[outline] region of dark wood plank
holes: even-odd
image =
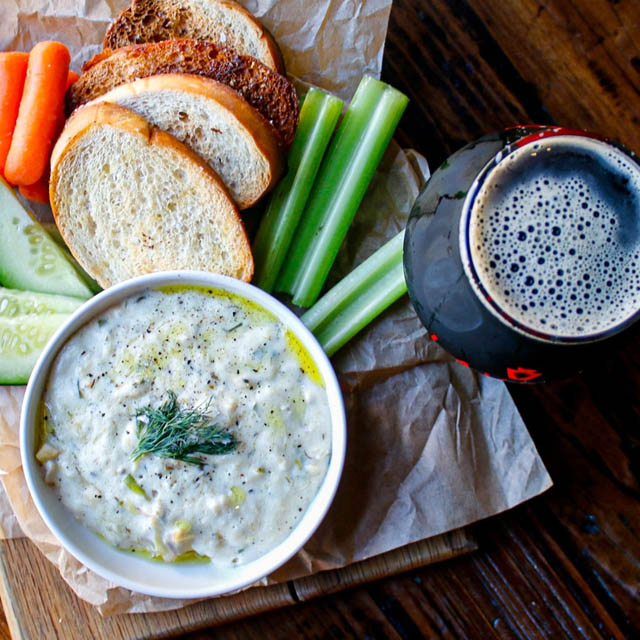
[[[404,638],[574,638],[579,639],[610,638],[621,640],[632,636],[621,630],[572,564],[564,565],[556,561],[564,555],[554,548],[554,541],[543,528],[530,528],[541,524],[529,506],[515,510],[505,517],[484,523],[476,527],[482,550],[467,557],[405,574],[397,578],[381,580],[343,594],[338,598],[325,598],[281,612],[276,612],[218,628],[215,637],[223,640],[235,638],[257,638],[264,633],[267,637]],[[201,633],[187,637],[193,640],[211,637]]]
[[[475,543],[464,530],[458,530],[393,551],[344,568],[273,586],[248,590],[234,595],[208,600],[177,610],[153,614],[122,615],[102,617],[95,608],[76,597],[66,585],[55,568],[46,560],[28,539],[0,540],[0,594],[12,636],[17,640],[39,640],[43,638],[75,639],[89,637],[93,640],[123,640],[167,637],[208,626],[219,624],[282,608],[329,593],[335,593],[380,577],[393,575],[425,564],[444,560],[476,549]]]
[[[393,5],[383,67],[383,78],[405,91],[411,100],[399,129],[398,138],[403,146],[415,148],[427,157],[433,170],[455,150],[483,134],[525,122],[552,122],[551,118],[542,105],[534,88],[523,79],[486,27],[468,4],[459,0],[434,0],[430,2],[397,2]],[[507,0],[507,4],[518,5],[512,0]]]
[[[624,638],[622,634],[592,593],[586,600],[587,587],[578,575],[564,572],[563,567],[554,562],[555,558],[549,547],[537,538],[538,531],[530,531],[528,508],[524,507],[495,522],[485,523],[477,528],[483,550],[465,562],[452,562],[441,570],[421,571],[410,580],[392,583],[391,596],[404,603],[408,594],[420,607],[423,617],[441,620],[439,632],[450,632],[452,637],[510,637],[527,638],[548,637],[591,638],[603,637]]]
[[[640,114],[638,62],[640,58],[640,24],[638,20],[638,3],[634,0],[525,0],[502,3],[499,12],[492,0],[475,0],[471,3],[520,74],[537,87],[540,98],[557,123],[603,132],[634,149],[640,149]]]
[[[512,393],[522,412],[536,427],[533,431],[534,438],[556,483],[554,490],[534,507],[541,527],[556,540],[557,545],[583,577],[623,630],[640,629],[640,601],[638,589],[640,582],[640,514],[638,484],[638,427],[640,416],[637,397],[640,390],[637,377],[637,363],[633,373],[627,365],[628,353],[638,353],[640,340],[635,340],[628,352],[616,353],[575,379],[539,389],[513,389]]]
[[[521,0],[505,0],[498,5],[491,0],[434,0],[430,2],[398,2],[394,3],[382,75],[408,93],[412,100],[404,119],[400,139],[403,145],[417,148],[436,166],[453,151],[482,134],[508,126],[527,123],[555,123],[602,132],[635,149],[640,149],[640,100],[640,24],[636,0]]]

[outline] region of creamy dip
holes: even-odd
[[[320,374],[302,344],[278,319],[248,300],[222,291],[184,286],[151,290],[127,299],[98,316],[69,339],[54,361],[44,396],[43,426],[37,453],[46,481],[55,487],[61,500],[79,521],[119,548],[139,551],[168,560],[199,555],[229,566],[253,560],[281,542],[298,522],[316,494],[327,470],[331,451],[329,403]],[[196,453],[199,465],[147,452],[134,462],[133,453],[146,426],[142,412],[163,407],[172,393],[180,409],[198,411],[237,443],[232,451],[215,455]]]

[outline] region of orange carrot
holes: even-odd
[[[44,204],[49,204],[49,171],[47,170],[39,180],[32,185],[20,185],[19,190],[22,195],[29,200]]]
[[[70,86],[78,80],[80,76],[81,75],[72,70],[69,70],[67,79],[66,88],[68,90]]]
[[[0,54],[0,173],[3,173],[6,159],[10,146],[16,122],[26,74],[28,58],[28,54],[20,52],[6,52]]]
[[[44,204],[49,204],[49,168],[47,167],[43,175],[37,182],[32,185],[20,185],[19,190],[23,197],[29,200]],[[57,139],[64,126],[65,120],[64,108],[61,108],[56,126],[56,130],[54,135],[53,142]],[[67,90],[81,75],[69,69],[66,86]]]
[[[7,180],[17,185],[31,185],[37,182],[43,175],[48,162],[64,98],[68,78],[69,52],[63,44],[51,41],[37,43],[30,52],[23,94],[11,144],[4,169]]]

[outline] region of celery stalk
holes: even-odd
[[[302,322],[313,332],[327,354],[332,355],[357,333],[403,294],[407,291],[403,268],[403,248],[404,230],[384,245],[338,283],[311,307],[301,318]]]
[[[288,173],[272,193],[252,247],[255,266],[253,283],[268,292],[272,291],[310,192],[321,161],[332,135],[344,103],[339,99],[320,90],[312,88],[306,95],[301,109],[298,129],[288,157]]]
[[[322,164],[300,224],[296,231],[297,239],[292,245],[276,285],[276,290],[292,294],[295,305],[308,307],[315,301],[319,294],[355,214],[408,101],[404,95],[386,84],[365,76],[361,82]]]
[[[357,150],[360,141],[384,91],[384,84],[365,75],[361,81],[335,135],[332,143],[326,155],[306,208],[304,218],[296,231],[297,239],[290,249],[284,266],[279,276],[276,286],[278,291],[294,295],[303,272],[305,259],[323,219],[329,216],[332,194],[338,195],[340,178],[347,176],[351,158]]]

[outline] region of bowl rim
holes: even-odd
[[[326,354],[313,335],[294,313],[274,297],[253,285],[222,275],[196,271],[176,270],[142,275],[112,286],[85,302],[57,330],[45,346],[36,363],[29,379],[21,410],[19,435],[22,465],[29,492],[40,515],[59,542],[71,555],[99,575],[115,584],[143,594],[169,598],[201,598],[221,595],[245,588],[261,580],[281,566],[300,550],[322,522],[335,496],[341,477],[346,451],[346,421],[343,398],[335,372]],[[83,326],[100,313],[142,290],[175,285],[204,286],[227,291],[250,300],[269,312],[294,333],[308,351],[320,371],[328,398],[331,421],[331,454],[327,471],[318,491],[294,528],[277,546],[255,559],[236,568],[237,577],[217,581],[219,567],[213,562],[200,566],[211,567],[211,583],[194,588],[173,586],[169,584],[149,584],[143,580],[124,576],[108,566],[103,557],[111,557],[106,548],[136,564],[168,567],[167,574],[183,573],[188,564],[164,563],[138,557],[130,552],[118,550],[75,520],[75,524],[96,540],[90,553],[68,529],[68,525],[50,511],[48,491],[45,487],[34,451],[35,426],[40,402],[52,363],[63,345]],[[53,511],[63,509],[70,516],[69,511],[59,505]]]

